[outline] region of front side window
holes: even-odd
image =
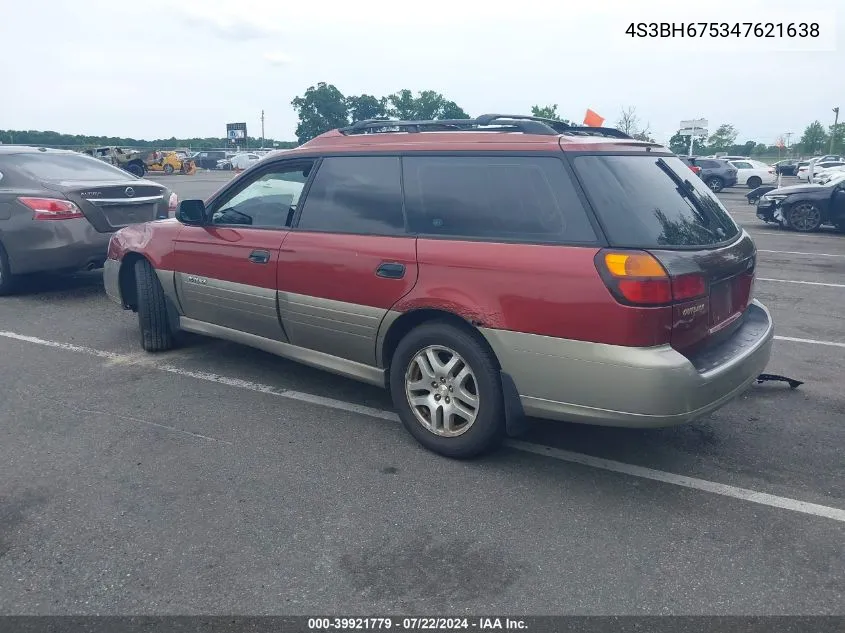
[[[215,204],[212,214],[212,223],[216,225],[245,226],[260,228],[280,229],[286,227],[299,202],[300,197],[313,165],[313,160],[294,164],[282,165],[265,172]]]
[[[380,235],[400,235],[405,233],[400,176],[399,157],[367,156],[363,157],[331,157],[323,159],[305,201],[297,228],[301,230]]]
[[[596,236],[567,170],[559,158],[547,157],[508,157],[450,156],[446,157],[408,157],[403,159],[405,197],[410,230],[419,234],[477,238],[494,240],[562,243],[595,242]]]

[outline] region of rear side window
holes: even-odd
[[[407,157],[403,159],[406,211],[411,232],[420,234],[536,242],[592,243],[596,241],[596,236],[568,173],[560,159],[549,157]]]
[[[704,160],[698,159],[696,164],[704,169],[717,169],[723,166],[722,164],[714,160]]]
[[[14,155],[15,166],[18,171],[37,180],[49,182],[58,182],[68,180],[96,180],[105,182],[116,181],[125,181],[133,178],[129,174],[98,159],[79,154],[24,153]]]
[[[678,248],[706,247],[727,241],[737,236],[740,231],[718,199],[699,179],[691,177],[689,169],[676,157],[594,155],[576,157],[574,161],[575,169],[612,245],[620,247],[645,248]]]
[[[402,204],[399,157],[331,157],[323,160],[307,195],[297,229],[304,230],[383,235],[405,234],[405,225]]]

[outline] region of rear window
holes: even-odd
[[[576,157],[573,162],[577,173],[612,245],[619,247],[644,248],[682,248],[705,247],[723,243],[737,236],[741,232],[715,195],[676,157],[594,155]]]
[[[67,180],[96,180],[105,182],[116,181],[124,181],[132,179],[131,175],[98,159],[78,154],[24,153],[14,155],[14,162],[16,170],[28,176],[41,181],[56,182]]]
[[[455,156],[451,157],[404,157],[403,165],[406,210],[411,231],[419,234],[547,243],[594,243],[596,236],[569,174],[560,158],[542,157],[505,157]]]
[[[714,160],[704,160],[700,159],[695,162],[699,166],[706,169],[717,169],[723,166],[724,164],[718,161]]]

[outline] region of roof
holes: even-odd
[[[472,119],[417,121],[402,121],[386,119],[374,119],[358,122],[344,128],[329,131],[290,151],[295,153],[377,151],[432,151],[437,150],[460,151],[552,151],[639,150],[647,147],[669,152],[658,144],[637,140],[614,128],[595,128],[574,126],[555,120],[523,115],[486,114]]]
[[[21,154],[28,153],[32,154],[37,153],[68,154],[74,154],[78,153],[71,150],[66,150],[20,145],[0,145],[0,154]]]

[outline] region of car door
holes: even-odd
[[[210,220],[207,226],[186,226],[181,229],[174,245],[176,290],[185,317],[276,340],[286,341],[287,337],[278,317],[276,297],[276,278],[280,247],[288,232],[289,222],[314,162],[314,160],[275,161],[245,178],[237,180],[210,201],[207,210]]]
[[[845,229],[845,181],[840,181],[834,186],[834,190],[830,204],[830,218],[838,228]]]
[[[291,231],[281,248],[278,272],[279,310],[290,341],[298,346],[368,365],[376,365],[375,348],[380,323],[391,308],[412,289],[417,280],[416,239],[406,233],[401,190],[399,157],[394,156],[325,157],[319,165]]]

